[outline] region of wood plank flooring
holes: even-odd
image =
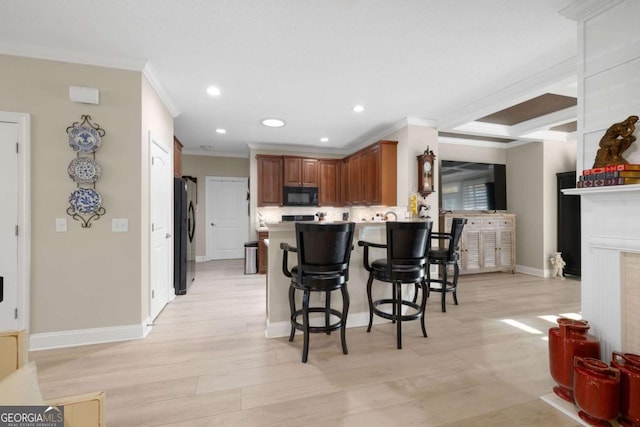
[[[179,296],[163,310],[148,338],[125,342],[32,352],[29,357],[37,362],[42,393],[46,398],[99,390],[106,391],[107,421],[108,427],[173,426],[449,426],[510,426],[567,427],[580,425],[538,399],[554,387],[548,372],[547,331],[553,324],[537,316],[580,312],[580,281],[572,280],[544,279],[521,274],[495,273],[460,276],[457,307],[448,295],[447,313],[440,312],[440,294],[433,294],[428,303],[426,322],[429,337],[423,339],[418,321],[403,323],[403,350],[395,349],[395,327],[391,324],[374,325],[371,334],[364,328],[347,329],[349,355],[342,355],[338,333],[311,335],[308,364],[300,363],[302,340],[300,332],[291,344],[287,338],[265,339],[265,276],[243,274],[242,260],[202,262],[197,265],[197,278],[185,296]],[[532,334],[503,322],[508,318],[540,331]]]

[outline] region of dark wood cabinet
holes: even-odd
[[[258,172],[257,176],[258,180],[258,197],[257,206],[282,206],[283,202],[283,156],[256,155]]]
[[[381,141],[364,149],[345,159],[345,163],[347,170],[347,180],[343,182],[343,187],[346,187],[346,194],[343,200],[345,204],[354,205],[380,205],[393,206],[397,205],[397,141]]]
[[[268,231],[258,231],[258,274],[266,274],[268,267],[268,248],[263,240],[268,239],[269,234]]]
[[[174,148],[173,153],[174,173],[174,177],[182,177],[182,152],[183,144],[179,141],[177,137],[174,136]]]
[[[349,202],[353,205],[359,205],[363,204],[362,169],[362,153],[360,152],[350,156],[348,163],[348,182],[347,184],[348,188],[347,193]]]
[[[557,173],[557,207],[558,211],[557,238],[557,250],[562,253],[562,257],[566,264],[564,268],[564,273],[579,276],[581,275],[581,245],[580,196],[576,195],[566,195],[562,193],[561,189],[576,188],[576,172]]]
[[[284,168],[284,186],[295,186],[318,187],[318,159],[287,156],[283,156]]]
[[[341,188],[340,184],[341,180],[340,160],[322,159],[318,161],[318,171],[319,181],[318,185],[319,199],[319,206],[341,206],[340,200],[341,200],[340,194]]]

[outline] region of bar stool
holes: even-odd
[[[306,363],[308,358],[309,342],[310,333],[330,333],[334,330],[341,329],[341,342],[343,353],[348,354],[345,331],[350,299],[347,288],[349,264],[355,227],[355,223],[295,223],[296,248],[282,242],[280,247],[283,251],[283,273],[292,279],[289,290],[289,300],[291,312],[291,332],[288,341],[293,341],[296,330],[302,330],[303,336],[302,363]],[[325,306],[310,306],[310,292],[325,292]],[[341,292],[343,302],[341,311],[331,307],[331,292],[337,290]],[[324,313],[324,324],[319,326],[310,326],[310,313]],[[297,252],[298,264],[289,270],[288,265],[288,252]],[[295,294],[297,290],[303,292],[302,307],[297,310],[295,302]],[[332,316],[339,319],[331,324]]]
[[[428,269],[428,289],[428,293],[433,292],[441,292],[441,308],[442,312],[446,312],[446,294],[450,292],[453,296],[454,304],[458,306],[457,293],[457,287],[459,272],[459,244],[464,226],[467,222],[467,218],[453,218],[450,233],[432,233],[431,238],[435,240],[444,240],[447,242],[445,246],[431,248],[429,253],[428,260],[429,265],[436,264],[440,266],[440,278],[432,279],[430,275],[430,269]],[[447,269],[449,265],[453,265],[453,277],[449,280]],[[440,287],[433,287],[431,283],[439,283]]]
[[[397,348],[402,349],[402,322],[420,319],[423,335],[427,337],[424,317],[427,298],[426,271],[428,253],[432,226],[432,222],[403,222],[387,221],[386,226],[386,244],[381,244],[359,241],[358,245],[364,247],[363,261],[365,269],[370,273],[367,285],[367,293],[369,305],[369,321],[367,332],[371,331],[374,314],[384,318],[389,319],[396,323]],[[375,300],[372,299],[372,285],[374,280],[392,284],[392,297]],[[403,283],[413,283],[422,290],[422,299],[420,304],[402,298],[402,287]],[[369,264],[369,248],[385,248],[388,256],[384,259],[378,259]],[[403,305],[409,308],[414,312],[407,314],[402,314]],[[391,313],[384,311],[378,307],[391,305]]]

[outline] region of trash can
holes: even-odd
[[[258,241],[249,241],[244,244],[245,262],[244,274],[257,274],[257,261]]]

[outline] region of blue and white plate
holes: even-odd
[[[89,126],[80,126],[72,128],[68,133],[69,137],[69,144],[75,152],[88,153],[92,153],[98,150],[101,144],[101,138],[98,132],[93,128]]]
[[[97,191],[91,188],[78,188],[70,195],[69,202],[76,212],[85,214],[92,213],[99,209],[101,205],[101,196]]]
[[[68,173],[71,179],[80,184],[91,184],[96,182],[101,176],[101,167],[95,160],[84,157],[80,157],[72,160],[68,167]]]

